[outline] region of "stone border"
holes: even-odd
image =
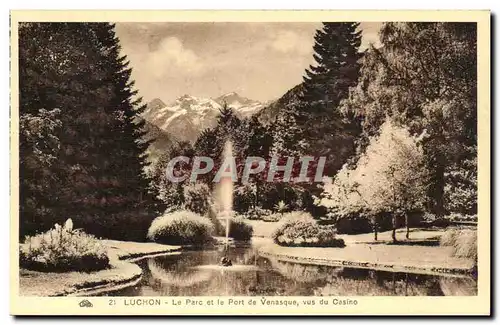
[[[128,268],[132,265],[137,269],[138,273],[134,273],[129,277],[115,281],[111,280],[104,283],[96,282],[77,290],[71,294],[67,294],[67,296],[93,296],[97,294],[102,294],[121,290],[138,284],[142,278],[142,269],[135,263],[143,259],[171,255],[181,254],[182,247],[175,249],[170,249],[167,251],[160,251],[144,253],[137,253],[126,255],[118,256],[120,263],[126,263]]]
[[[400,266],[393,264],[389,264],[366,262],[353,261],[337,259],[306,257],[293,256],[284,254],[277,254],[267,251],[264,246],[259,248],[258,251],[259,255],[268,258],[275,258],[280,261],[312,265],[320,265],[338,267],[345,267],[371,269],[382,271],[396,272],[413,273],[442,276],[461,277],[467,277],[472,275],[474,271],[474,268],[469,269],[461,268],[438,268],[434,267],[426,268],[414,266]]]

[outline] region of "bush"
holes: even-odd
[[[229,237],[231,237],[235,240],[247,241],[250,240],[253,234],[253,227],[245,222],[240,218],[235,218],[230,221],[229,233]]]
[[[283,246],[317,247],[345,247],[344,240],[335,238],[336,232],[334,227],[328,226],[319,226],[309,213],[302,212],[291,212],[286,215],[272,235],[273,241],[277,244]]]
[[[261,220],[265,222],[277,222],[279,221],[283,218],[284,214],[280,213],[275,213],[273,214],[262,216]]]
[[[251,220],[264,220],[266,217],[271,215],[272,213],[272,211],[267,209],[264,209],[259,207],[255,207],[255,208],[250,210],[246,213],[244,215],[245,218]]]
[[[472,229],[448,229],[442,236],[440,240],[440,246],[449,246],[453,247],[453,256],[458,257],[468,258],[472,259],[477,260],[477,231]]]
[[[148,229],[152,222],[159,214],[155,212],[151,212],[146,210],[142,210],[132,209],[128,211],[96,215],[90,214],[75,216],[74,220],[75,228],[83,228],[88,233],[100,238],[104,238],[117,240],[143,242],[147,240],[146,236]]]
[[[370,233],[373,231],[371,222],[369,218],[358,214],[353,214],[347,216],[339,217],[336,222],[335,225],[338,234],[355,234]]]
[[[71,219],[68,219],[62,228],[58,223],[54,228],[44,233],[33,236],[27,236],[24,243],[20,248],[20,266],[23,268],[47,272],[63,272],[74,271],[89,272],[104,269],[109,266],[109,258],[107,254],[106,249],[94,236],[87,234],[80,230],[73,230],[73,225]]]
[[[448,220],[452,222],[477,222],[477,215],[470,215],[458,213],[452,213],[444,217]]]
[[[447,218],[439,217],[434,214],[427,212],[422,215],[421,220],[419,226],[424,227],[433,227],[444,228],[448,227],[451,223],[449,219]]]
[[[174,212],[166,213],[162,216],[154,219],[148,231],[147,238],[158,243],[176,245],[200,245],[211,241],[214,228],[212,222],[207,218],[188,210],[181,210]]]

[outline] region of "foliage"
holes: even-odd
[[[359,214],[351,214],[353,215],[343,216],[338,218],[335,223],[335,227],[337,231],[337,233],[342,234],[352,234],[371,233],[373,229],[372,223],[369,217]]]
[[[451,246],[453,249],[453,256],[457,257],[468,258],[473,259],[477,261],[477,231],[474,229],[448,229],[442,236],[440,240],[440,246]]]
[[[211,196],[210,191],[207,185],[203,183],[199,183],[192,184],[188,184],[184,186],[184,208],[188,210],[192,211],[201,215],[205,215],[208,211],[211,205]]]
[[[319,226],[309,213],[291,212],[281,221],[272,235],[273,241],[277,244],[284,246],[317,247],[344,247],[345,245],[342,239],[335,238],[336,230],[332,227]]]
[[[283,201],[281,200],[275,205],[274,209],[279,213],[284,214],[284,213],[288,208],[287,204]]]
[[[80,230],[74,230],[72,220],[68,219],[62,228],[58,223],[47,232],[33,236],[27,236],[24,242],[20,247],[20,267],[35,270],[47,272],[56,272],[79,271],[88,272],[100,270],[108,267],[109,263],[109,259],[105,247],[94,237],[85,233]]]
[[[477,212],[477,151],[475,147],[471,150],[472,152],[473,158],[465,159],[447,167],[445,174],[445,182],[443,198],[445,210],[449,212],[467,214],[476,214]]]
[[[151,240],[162,244],[181,245],[199,245],[212,241],[213,225],[209,219],[201,216],[191,211],[185,210],[180,210],[170,213],[166,213],[158,218],[154,219],[148,231],[147,237]]]
[[[100,218],[94,215],[86,214],[79,214],[75,213],[75,226],[79,228],[88,229],[92,229],[92,233],[97,237],[118,240],[123,240],[139,242],[147,241],[146,235],[151,223],[159,214],[153,214],[147,210],[130,208],[130,210],[107,214],[106,218]]]
[[[369,137],[376,135],[380,127],[388,116],[401,125],[407,125],[411,134],[419,134],[426,130],[427,136],[422,143],[425,155],[425,160],[430,172],[429,184],[427,195],[432,212],[442,216],[445,212],[444,187],[449,182],[444,175],[450,167],[465,159],[476,159],[469,148],[475,146],[477,139],[477,109],[476,105],[477,73],[477,47],[476,40],[477,28],[475,23],[423,22],[392,23],[384,23],[380,32],[381,48],[371,47],[365,56],[357,86],[351,89],[348,99],[342,103],[344,114],[355,116],[362,121],[362,147],[367,145]]]
[[[476,215],[469,215],[458,213],[452,213],[444,217],[447,219],[453,222],[477,222],[478,220],[478,216]]]
[[[272,211],[270,210],[264,209],[257,206],[247,211],[247,212],[243,214],[243,217],[250,220],[264,220],[264,219],[272,214]]]
[[[425,163],[423,150],[419,143],[421,139],[410,135],[406,128],[397,126],[393,121],[389,120],[382,125],[379,136],[371,138],[365,153],[359,159],[354,170],[346,164],[332,182],[325,181],[323,197],[319,204],[341,214],[347,214],[361,210],[368,211],[373,215],[388,212],[395,218],[399,215],[407,214],[411,211],[424,209],[428,173]]]
[[[251,239],[253,232],[253,227],[247,223],[241,218],[233,218],[235,219],[231,219],[230,223],[229,232],[229,237],[231,237],[235,240],[247,241]]]
[[[145,153],[149,143],[142,141],[143,122],[138,118],[144,108],[135,90],[127,58],[121,54],[119,41],[115,34],[113,23],[58,23],[27,23],[22,25],[19,31],[19,84],[20,92],[19,101],[21,137],[20,154],[20,172],[23,177],[20,190],[21,235],[31,234],[49,229],[53,222],[61,220],[71,212],[76,224],[81,223],[81,218],[93,218],[97,221],[104,220],[110,215],[132,210],[143,210],[153,215],[161,208],[144,170],[146,166]],[[33,159],[40,159],[44,162],[33,166]],[[93,234],[97,229],[92,226],[85,229]],[[127,229],[126,223],[122,222],[118,225]],[[100,222],[101,227],[107,227],[106,222]]]
[[[20,180],[20,234],[34,233],[39,226],[43,224],[42,229],[50,228],[54,223],[51,216],[53,212],[51,208],[51,201],[53,200],[52,189],[57,187],[60,181],[57,172],[57,159],[60,149],[60,141],[58,137],[62,124],[59,116],[61,112],[59,109],[47,110],[41,109],[35,114],[27,113],[20,116],[19,134],[20,146],[20,152],[22,156],[20,160],[20,172],[23,176]]]
[[[191,162],[195,154],[192,145],[188,142],[179,142],[174,144],[165,152],[161,155],[156,163],[151,167],[151,174],[152,182],[159,199],[166,205],[169,210],[181,209],[185,201],[184,192],[184,185],[188,183],[188,179],[181,182],[173,182],[167,178],[166,172],[167,172],[168,163],[175,157],[184,156],[190,158],[190,162]],[[192,167],[191,163],[179,162],[178,162],[172,172],[175,177],[189,176]]]
[[[325,22],[321,29],[317,30],[314,37],[313,56],[315,64],[306,69],[297,104],[291,105],[276,120],[273,127],[275,131],[275,144],[273,152],[288,156],[298,156],[306,154],[314,156],[327,156],[327,164],[325,168],[327,173],[334,173],[354,151],[354,135],[349,128],[349,123],[345,124],[338,108],[340,101],[347,97],[349,87],[354,86],[357,82],[362,54],[359,50],[361,43],[361,32],[358,28],[360,23],[346,22],[341,23]]]

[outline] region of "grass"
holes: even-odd
[[[276,257],[280,259],[285,260],[307,263],[311,264],[369,268],[378,269],[389,269],[395,271],[407,271],[433,274],[436,273],[469,273],[475,264],[473,260],[451,256],[452,247],[406,246],[384,245],[356,244],[350,244],[343,248],[325,247],[303,247],[299,248],[291,247],[285,247],[274,244],[268,240],[267,244],[261,244],[259,251],[264,257]]]

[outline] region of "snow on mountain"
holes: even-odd
[[[264,106],[264,104],[258,101],[252,100],[241,96],[234,92],[233,92],[220,96],[214,100],[221,105],[225,103],[230,107],[234,109],[243,117],[248,117],[256,113],[261,110]]]
[[[215,126],[220,111],[225,103],[231,108],[240,116],[245,118],[257,113],[266,105],[264,104],[241,96],[234,92],[213,99],[209,98],[199,98],[188,95],[181,96],[168,106],[159,99],[154,99],[148,104],[143,116],[147,121],[158,127],[163,131],[173,136],[178,140],[194,142],[201,131]]]

